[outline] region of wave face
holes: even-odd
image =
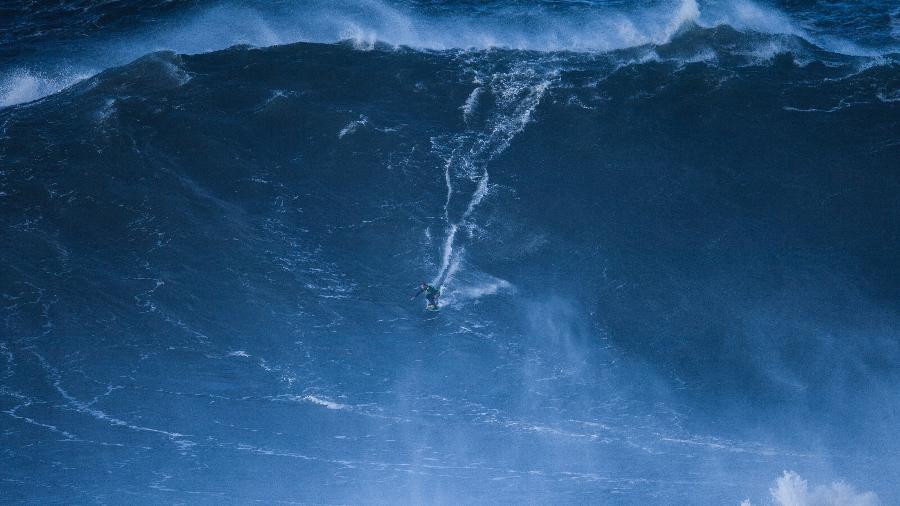
[[[0,298],[0,419],[2,496],[16,502],[159,502],[448,503],[770,504],[900,502],[899,400],[900,214],[900,77],[893,6],[873,1],[858,9],[831,2],[793,2],[780,8],[745,2],[661,2],[636,9],[621,3],[288,3],[233,5],[207,2],[113,3],[16,16],[1,42],[7,72],[32,88],[7,86],[0,115]],[[408,297],[423,278],[442,286],[440,312],[426,312]]]

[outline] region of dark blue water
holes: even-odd
[[[779,5],[735,0],[702,2],[326,2],[223,3],[214,1],[11,4],[0,8],[0,317],[0,498],[8,503],[195,504],[299,503],[304,504],[695,504],[864,505],[900,503],[900,313],[900,49],[897,7],[891,2],[785,2]],[[441,311],[432,314],[408,298],[422,279],[442,285]]]

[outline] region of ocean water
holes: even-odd
[[[900,81],[900,7],[888,1],[428,1],[172,1],[5,3],[0,15],[0,502],[16,504],[501,504],[867,505],[900,503]],[[411,296],[422,279],[441,286],[441,311],[427,313]]]

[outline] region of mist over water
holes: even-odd
[[[870,505],[900,502],[897,426],[900,378],[897,162],[900,158],[896,8],[876,1],[857,8],[834,2],[777,5],[736,1],[630,3],[612,2],[332,2],[103,4],[42,16],[18,15],[0,47],[0,214],[4,247],[0,252],[0,419],[2,496],[14,502],[209,503],[507,503]],[[441,287],[440,312],[428,312],[408,298],[422,279]]]

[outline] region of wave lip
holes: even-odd
[[[711,28],[728,25],[739,31],[796,36],[831,52],[854,56],[877,57],[898,51],[898,47],[867,48],[834,34],[814,34],[780,10],[745,0],[732,0],[725,2],[699,2],[695,0],[662,1],[631,9],[593,3],[560,4],[541,2],[529,4],[492,4],[491,8],[419,5],[415,7],[378,0],[355,2],[340,0],[326,3],[278,4],[220,5],[168,17],[156,28],[139,27],[121,34],[94,34],[72,46],[61,67],[58,63],[50,66],[42,62],[59,60],[58,47],[40,48],[22,65],[0,69],[0,108],[27,102],[55,93],[101,69],[124,64],[152,52],[166,50],[184,54],[206,53],[240,44],[262,47],[299,42],[331,43],[348,40],[358,49],[374,49],[378,43],[427,50],[459,50],[504,49],[549,52],[606,52],[639,46],[665,44],[690,27]]]

